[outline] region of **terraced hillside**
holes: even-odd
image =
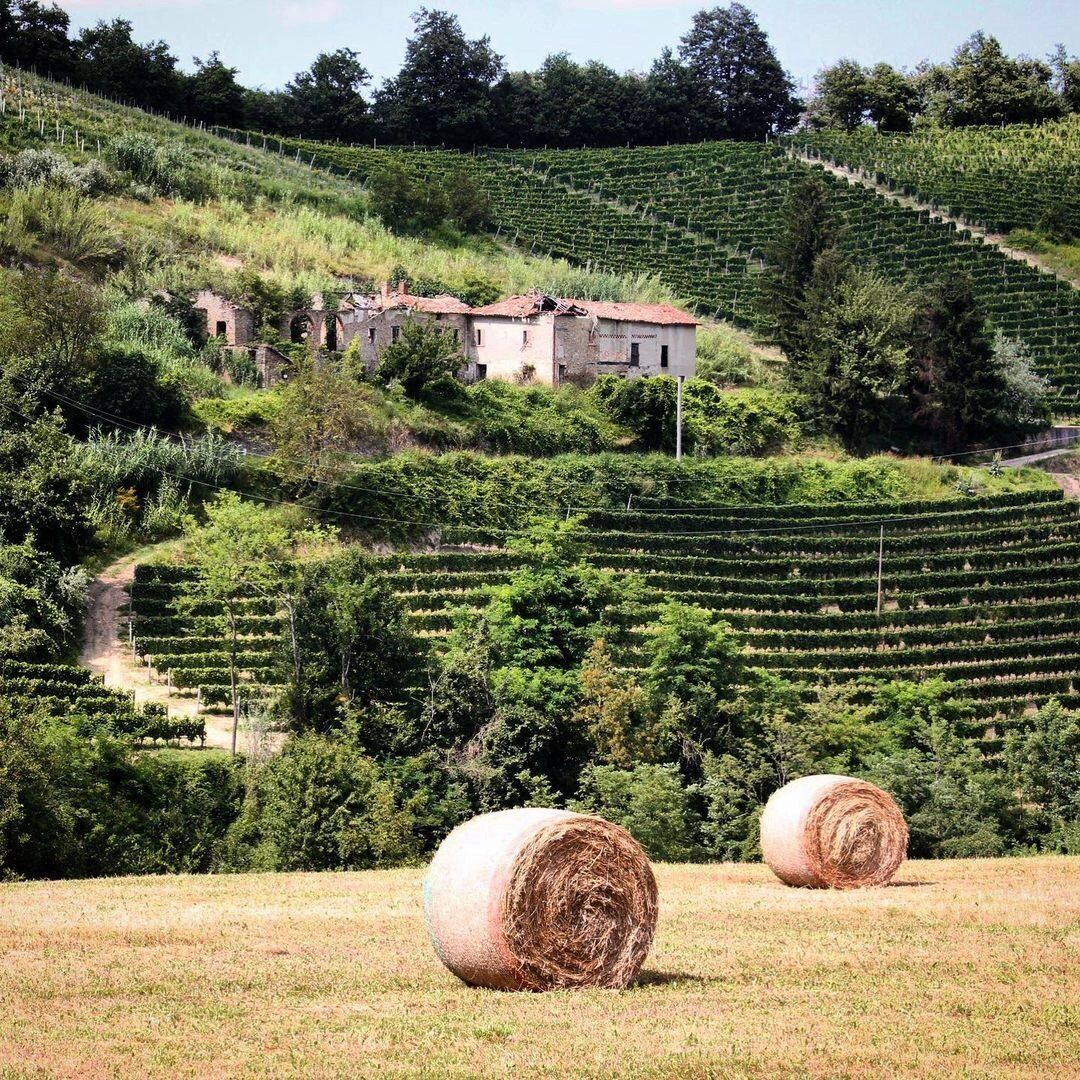
[[[1039,491],[974,498],[883,503],[736,507],[657,506],[592,512],[586,517],[593,565],[640,579],[644,598],[621,613],[630,641],[621,660],[629,667],[637,664],[646,631],[665,599],[675,597],[721,614],[742,637],[747,663],[804,684],[809,695],[828,683],[864,689],[879,680],[940,675],[955,681],[975,707],[976,731],[992,748],[1001,732],[985,727],[994,717],[1021,718],[1028,707],[1054,696],[1073,706],[1080,702],[1080,513],[1057,491]],[[178,617],[174,604],[190,575],[183,566],[140,566],[133,591],[136,647],[161,675],[211,708],[229,701],[229,655],[209,613]],[[426,554],[395,554],[382,558],[418,628],[436,650],[452,626],[454,609],[477,609],[490,586],[504,581],[523,561],[504,549],[457,548]],[[262,599],[245,600],[240,643],[243,692],[259,697],[279,679],[280,616]],[[878,592],[878,554],[882,557],[880,614]]]
[[[791,157],[783,145],[738,143],[580,151],[495,151],[473,156],[437,151],[333,146],[289,140],[270,140],[269,148],[361,181],[391,157],[425,178],[461,169],[474,177],[492,197],[495,234],[523,248],[603,269],[655,273],[699,311],[754,328],[762,324],[754,305],[766,252],[782,225],[782,211],[795,184],[814,172],[829,188],[844,245],[855,260],[895,280],[923,284],[937,277],[964,272],[972,277],[982,306],[999,330],[1026,343],[1036,366],[1056,387],[1058,412],[1071,416],[1080,406],[1080,293],[1068,283],[1009,257],[980,238]],[[1046,182],[1068,184],[1066,171]]]
[[[185,566],[139,565],[131,590],[133,640],[137,652],[144,657],[159,679],[166,679],[177,692],[197,695],[200,706],[211,709],[231,703],[230,656],[219,620],[209,607],[180,615],[175,605],[191,575]],[[282,620],[269,600],[254,596],[240,601],[238,622],[241,695],[245,697],[260,697],[279,680],[278,652]]]
[[[1022,715],[1027,706],[1054,696],[1080,704],[1080,514],[1055,491],[961,500],[736,508],[672,507],[593,513],[586,520],[593,538],[590,561],[599,567],[640,577],[646,589],[646,604],[625,613],[633,641],[624,662],[633,667],[645,625],[666,597],[676,597],[719,613],[743,635],[747,661],[813,687],[830,683],[864,686],[875,680],[941,675],[958,681],[981,719]],[[453,608],[476,605],[488,585],[501,581],[520,563],[506,551],[461,551],[391,556],[386,560],[419,627],[436,641],[450,629]],[[881,611],[878,615],[878,556],[884,528]]]
[[[125,693],[106,687],[101,680],[84,668],[72,664],[1,659],[0,664],[0,700],[16,705],[23,703],[33,709],[45,708],[57,715],[77,715],[83,717],[92,728],[149,742],[187,743],[202,742],[206,736],[202,721],[168,717],[165,711],[151,705],[137,708]]]
[[[866,128],[850,133],[825,130],[800,133],[789,144],[823,159],[867,174],[875,181],[947,213],[998,232],[1037,227],[1047,211],[1060,212],[1074,234],[1080,235],[1080,115],[1041,125],[951,129],[930,129],[910,134],[880,134]]]

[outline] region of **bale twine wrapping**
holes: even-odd
[[[498,989],[626,988],[637,974],[651,946],[657,918],[657,886],[645,852],[626,830],[600,818],[553,809],[523,808],[477,816],[454,830],[437,850],[424,882],[425,915],[432,944],[446,966],[468,984]]]
[[[761,846],[764,859],[777,876],[788,885],[848,889],[879,886],[889,881],[907,855],[908,830],[902,813],[890,795],[875,785],[849,777],[836,775],[812,775],[790,782],[772,795],[761,816]]]

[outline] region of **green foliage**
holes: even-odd
[[[86,594],[87,578],[81,569],[64,570],[56,560],[37,551],[27,539],[20,545],[0,545],[0,658],[56,656],[75,639]]]
[[[137,132],[130,132],[116,136],[107,147],[108,160],[118,169],[129,174],[136,183],[143,184],[160,196],[182,195],[188,197],[195,193],[197,183],[192,173],[191,159],[185,148],[177,142],[159,143],[147,135]]]
[[[947,446],[958,448],[991,438],[1002,425],[1001,415],[1008,391],[1003,372],[995,357],[993,339],[975,299],[970,280],[955,278],[935,284],[917,320],[916,369],[913,393],[915,423]]]
[[[48,877],[59,878],[171,872],[206,872],[217,865],[226,831],[239,809],[241,793],[239,777],[227,760],[216,756],[133,755],[128,743],[93,731],[77,716],[62,721],[0,701],[0,877]]]
[[[1075,830],[1080,820],[1080,715],[1063,709],[1058,701],[1052,700],[1038,710],[1026,729],[1008,732],[1005,740],[1004,757],[1010,775],[1018,786],[1019,796],[1024,803],[1036,806],[1051,834],[1049,846],[1062,843],[1069,829]]]
[[[385,385],[400,384],[405,394],[415,399],[426,395],[436,397],[449,392],[444,385],[465,363],[459,344],[438,328],[411,321],[403,325],[399,339],[383,349],[375,375]]]
[[[230,831],[230,864],[232,868],[271,871],[359,870],[414,861],[421,851],[412,833],[413,817],[401,807],[401,797],[380,766],[347,742],[311,733],[290,738],[281,753],[252,775],[242,813]]]
[[[420,667],[419,646],[401,604],[369,555],[355,547],[329,557],[303,564],[286,599],[287,618],[285,640],[291,674],[287,697],[294,727],[300,730],[310,727],[325,731],[337,724],[347,708],[399,701]]]
[[[668,862],[693,861],[699,854],[694,839],[694,818],[688,793],[676,768],[669,765],[639,764],[630,769],[621,769],[608,765],[591,765],[582,772],[578,798],[570,805],[575,811],[600,815],[628,829],[643,847],[651,859]]]
[[[844,273],[833,287],[812,287],[809,295],[804,343],[805,357],[799,371],[799,387],[820,428],[837,434],[846,446],[858,449],[880,439],[889,398],[904,389],[909,375],[911,329],[916,307],[908,294],[875,274],[856,271]]]

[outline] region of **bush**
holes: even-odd
[[[350,744],[309,733],[289,740],[280,755],[255,772],[242,816],[232,829],[230,858],[234,868],[285,871],[355,870],[405,863],[417,857],[420,848],[412,833],[413,818],[400,807],[398,792],[379,766]]]
[[[638,764],[630,770],[601,765],[588,766],[581,774],[579,797],[570,807],[577,812],[597,814],[627,828],[652,859],[672,862],[691,861],[700,855],[693,838],[695,816],[691,810],[688,793],[674,765]]]

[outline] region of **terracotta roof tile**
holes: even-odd
[[[603,319],[665,325],[678,325],[695,326],[699,323],[694,317],[672,305],[662,305],[597,301],[574,300],[573,303],[584,309],[590,314]]]

